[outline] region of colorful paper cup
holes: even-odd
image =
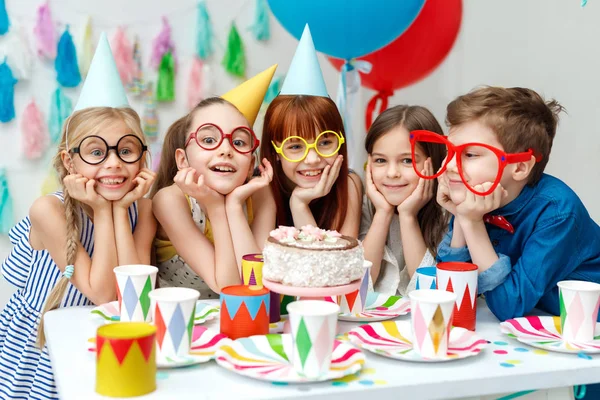
[[[180,287],[171,287],[156,289],[149,293],[153,322],[157,329],[156,337],[158,353],[157,357],[161,360],[167,360],[171,358],[186,356],[189,354],[194,323],[195,306],[200,294],[197,290]]]
[[[416,290],[427,289],[436,289],[436,274],[437,270],[435,266],[425,267],[417,268],[415,274],[416,272]]]
[[[457,298],[454,316],[454,326],[460,327],[474,331],[476,328],[476,321],[478,267],[474,264],[462,262],[442,262],[437,265],[437,288],[443,290],[455,293]]]
[[[346,314],[358,314],[363,312],[366,304],[370,272],[372,266],[372,262],[366,260],[363,262],[364,272],[361,282],[361,285],[359,289],[337,297],[337,302],[340,307],[340,312]]]
[[[96,392],[101,395],[112,397],[132,397],[144,395],[153,392],[156,388],[156,360],[155,343],[156,327],[146,323],[115,323],[102,326],[97,330],[96,343]]]
[[[565,341],[588,342],[593,340],[600,306],[600,284],[584,281],[569,280],[558,282],[562,339]]]
[[[317,378],[323,376],[329,371],[334,340],[337,327],[337,318],[340,308],[336,303],[317,300],[303,300],[290,303],[287,307],[294,347],[293,351],[292,364],[297,373],[308,378]]]
[[[156,267],[147,265],[126,265],[115,267],[113,271],[116,275],[118,299],[120,311],[120,322],[151,322],[150,301],[148,294],[154,289],[158,270]]]
[[[409,293],[411,304],[412,342],[414,350],[424,358],[435,359],[447,358],[448,344],[450,331],[453,323],[453,318],[456,296],[454,293],[441,290],[421,289],[423,290],[415,290]]]
[[[250,254],[242,256],[242,283],[245,285],[252,286],[263,287],[262,278],[262,270],[264,262],[262,254]]]
[[[220,332],[231,339],[235,339],[257,335],[265,335],[269,333],[269,317],[270,293],[268,289],[264,288],[257,289],[242,285],[235,285],[222,288],[220,298],[221,305]]]
[[[249,254],[242,257],[242,283],[253,288],[263,288],[262,275],[262,270],[264,262],[262,254]],[[270,303],[269,322],[274,323],[280,321],[280,307],[270,305],[277,305],[280,301],[280,294],[272,291],[270,293]]]

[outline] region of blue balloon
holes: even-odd
[[[309,24],[314,43],[317,50],[330,56],[345,59],[360,57],[375,51],[390,43],[402,34],[413,22],[423,7],[425,0],[268,0],[271,10],[283,27],[295,37],[299,39],[306,23]]]

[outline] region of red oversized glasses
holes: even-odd
[[[224,139],[228,139],[231,145],[238,153],[245,154],[253,152],[258,147],[260,143],[252,129],[242,126],[233,129],[231,133],[227,134],[223,133],[223,131],[218,125],[210,123],[206,123],[197,128],[196,132],[192,132],[185,144],[186,148],[190,142],[195,139],[196,143],[203,149],[208,150],[215,150],[221,145]]]
[[[469,190],[475,194],[482,196],[490,195],[499,184],[506,165],[521,162],[527,162],[533,156],[537,162],[541,161],[542,157],[531,149],[525,152],[517,153],[507,153],[487,144],[479,143],[468,143],[457,146],[448,141],[446,137],[431,131],[423,130],[410,131],[410,138],[413,168],[418,176],[424,179],[432,179],[436,178],[446,171],[447,165],[455,155],[459,155],[456,158],[457,168],[462,181]],[[440,169],[432,175],[424,175],[419,169],[416,162],[416,151],[417,145],[425,146],[427,144],[432,144],[446,147],[442,150],[446,155],[444,163]],[[464,168],[473,171],[484,168],[493,171],[495,168],[496,174],[495,179],[492,186],[486,191],[481,192],[475,189],[467,179],[464,173]]]

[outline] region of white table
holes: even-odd
[[[352,380],[334,385],[330,382],[314,384],[278,385],[245,377],[219,367],[214,361],[183,369],[161,370],[157,376],[157,391],[139,399],[272,399],[301,398],[336,400],[366,399],[419,399],[466,398],[488,399],[501,397],[494,394],[556,388],[560,389],[539,391],[518,399],[572,399],[570,386],[600,382],[600,355],[587,359],[571,354],[550,353],[544,354],[500,333],[498,322],[484,302],[480,300],[478,308],[477,334],[492,342],[480,355],[466,359],[434,364],[404,362],[385,358],[366,352],[365,372]],[[95,394],[95,355],[87,351],[88,339],[94,336],[98,323],[91,318],[89,307],[73,307],[50,312],[45,315],[45,330],[59,395],[64,400],[98,399],[102,397]],[[344,333],[357,325],[340,321],[339,327]],[[208,322],[206,326],[218,329],[218,320]],[[501,366],[512,363],[513,367]],[[399,319],[409,319],[408,315]]]

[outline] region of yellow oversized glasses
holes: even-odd
[[[285,139],[279,147],[273,140],[272,143],[277,153],[282,155],[287,161],[294,162],[300,162],[306,158],[310,149],[314,148],[318,155],[327,158],[336,154],[339,150],[345,141],[343,136],[339,133],[329,130],[319,133],[313,143],[309,144],[305,139],[299,136],[292,136]]]

